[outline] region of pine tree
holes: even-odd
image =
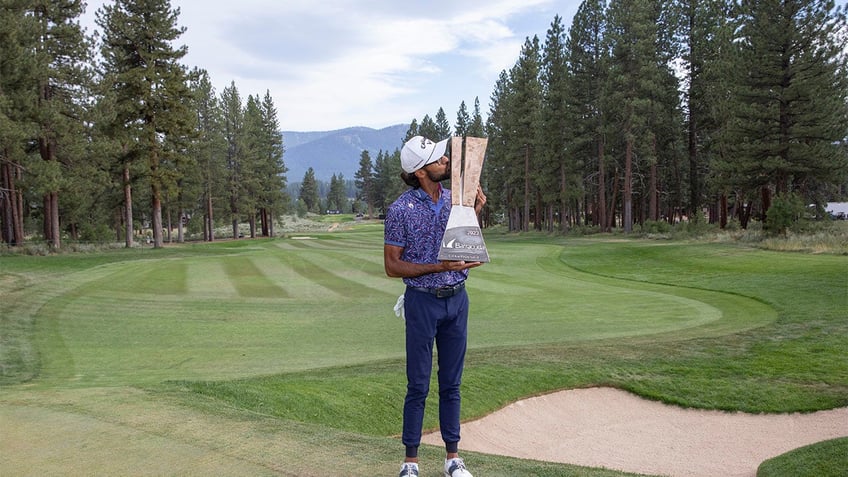
[[[437,112],[435,118],[435,129],[434,136],[429,138],[435,141],[440,141],[447,138],[451,137],[451,128],[444,109],[440,107]]]
[[[393,153],[379,151],[374,167],[375,175],[375,207],[384,213],[392,202],[408,187],[405,184],[400,178],[401,173],[400,158],[400,149],[396,149]]]
[[[45,240],[54,248],[61,247],[61,236],[59,212],[59,194],[64,185],[61,168],[70,169],[76,158],[82,156],[84,109],[84,99],[89,81],[89,73],[85,66],[90,60],[89,44],[77,20],[85,6],[80,0],[35,2],[30,9],[39,31],[36,48],[38,101],[35,111],[34,122],[39,125],[38,148],[43,163],[36,166],[39,173],[33,178],[43,197],[43,229]],[[72,189],[80,185],[76,185],[64,188]]]
[[[532,201],[538,190],[538,186],[532,182],[531,170],[536,154],[539,154],[538,135],[540,120],[541,95],[540,70],[540,44],[537,36],[526,39],[517,62],[510,72],[512,98],[511,96],[505,122],[510,133],[506,136],[509,149],[509,160],[507,168],[507,185],[512,189],[508,194],[514,197],[513,204],[516,214],[518,230],[527,231],[530,227]],[[539,222],[538,211],[535,222]]]
[[[605,5],[601,0],[586,0],[580,6],[572,22],[566,46],[570,76],[570,85],[567,98],[569,112],[575,119],[571,126],[570,142],[571,152],[575,157],[585,158],[584,176],[588,178],[595,177],[597,181],[584,181],[585,189],[596,191],[585,200],[589,204],[584,208],[601,231],[608,231],[611,226],[611,216],[608,212],[606,179],[607,171],[605,160],[606,150],[604,85],[607,79],[608,52],[605,39],[606,30]]]
[[[192,115],[187,106],[190,100],[187,72],[179,62],[187,52],[186,46],[175,48],[174,44],[186,29],[176,25],[180,9],[172,9],[169,0],[116,0],[113,5],[105,5],[97,13],[97,24],[103,29],[102,68],[115,96],[115,121],[128,132],[125,143],[128,152],[122,157],[127,164],[124,170],[128,173],[134,161],[144,162],[145,175],[150,185],[153,246],[159,248],[163,246],[162,215],[162,194],[169,178],[162,162],[179,159],[165,143],[169,140],[179,140],[192,130]],[[127,217],[127,222],[132,223],[132,217]]]
[[[12,246],[22,245],[24,241],[24,195],[20,187],[23,176],[24,145],[28,138],[35,137],[35,125],[31,120],[32,115],[31,108],[37,101],[36,63],[33,53],[38,32],[31,15],[27,15],[28,2],[17,1],[0,8],[0,224],[2,241]]]
[[[314,169],[310,166],[304,175],[301,185],[299,195],[299,199],[305,202],[308,212],[318,213],[320,209],[320,197],[318,188],[318,184],[315,177]]]
[[[214,241],[214,220],[218,199],[225,197],[226,158],[227,144],[223,131],[223,121],[220,103],[206,71],[200,69],[192,74],[193,82],[192,89],[194,93],[194,109],[197,115],[196,124],[197,130],[196,139],[192,145],[191,152],[198,164],[194,175],[199,193],[198,202],[200,206],[199,214],[202,218],[203,238],[207,241]],[[223,212],[219,203],[218,211]]]
[[[473,137],[486,137],[484,122],[482,118],[479,97],[475,97],[474,109],[472,114],[470,123],[467,131],[467,135]]]
[[[262,165],[261,169],[262,181],[261,193],[259,202],[264,236],[274,236],[273,220],[278,214],[286,211],[286,205],[290,200],[286,192],[287,182],[286,174],[288,170],[283,159],[284,153],[283,139],[277,115],[277,110],[269,90],[267,90],[260,106],[262,119],[262,136],[264,140],[262,147]]]
[[[565,56],[565,33],[561,18],[557,14],[551,24],[542,51],[540,76],[542,87],[542,99],[540,109],[541,118],[538,138],[539,152],[535,157],[533,169],[534,182],[539,189],[539,204],[537,208],[537,229],[541,228],[543,222],[547,231],[553,231],[555,223],[555,212],[560,216],[560,226],[564,231],[567,227],[566,215],[574,215],[568,209],[568,201],[577,198],[579,191],[579,174],[575,182],[575,175],[578,171],[575,159],[568,149],[568,132],[574,118],[569,115],[567,97],[570,79]]]
[[[494,209],[495,213],[509,211],[510,204],[508,188],[506,186],[506,173],[509,156],[507,141],[508,130],[506,123],[506,118],[510,94],[510,82],[508,74],[504,69],[500,74],[490,98],[490,108],[485,127],[485,133],[488,138],[487,155],[483,180],[488,181],[487,194],[487,207]],[[510,231],[512,222],[510,217]]]
[[[767,213],[773,193],[788,199],[790,195],[799,194],[821,202],[819,193],[844,180],[847,162],[845,150],[838,144],[848,136],[848,115],[846,111],[848,96],[847,57],[844,49],[847,29],[844,9],[836,9],[831,0],[746,0],[741,3],[741,18],[740,41],[743,64],[749,67],[740,70],[736,80],[741,85],[735,132],[737,136],[736,160],[724,165],[733,172],[737,186],[761,189],[763,214]]]
[[[656,193],[654,180],[657,157],[658,131],[652,121],[662,108],[661,94],[664,64],[658,47],[661,43],[660,14],[659,2],[653,0],[612,0],[608,12],[608,40],[612,54],[609,83],[611,105],[616,105],[618,122],[614,127],[621,132],[624,162],[622,218],[624,231],[628,233],[632,231],[634,220],[634,172],[651,177],[650,187],[642,191],[642,197],[649,196],[652,204]]]
[[[402,142],[404,143],[413,137],[420,135],[419,130],[417,119],[413,118]]]
[[[710,70],[718,60],[721,49],[727,47],[720,39],[722,25],[727,22],[720,9],[722,2],[715,0],[677,0],[676,6],[680,13],[680,37],[685,78],[685,97],[688,168],[688,188],[689,192],[687,207],[690,215],[701,208],[706,199],[704,192],[709,153],[708,148],[719,119],[712,116],[714,102],[710,97],[709,89],[711,84]]]
[[[223,127],[224,135],[227,143],[226,156],[227,182],[228,212],[231,224],[233,238],[237,238],[239,234],[238,226],[241,214],[245,211],[242,202],[244,194],[243,188],[244,152],[243,136],[244,122],[244,114],[241,97],[233,80],[229,87],[224,88],[221,94],[221,102],[224,122]]]
[[[347,199],[344,176],[340,173],[338,174],[334,174],[331,178],[330,189],[327,198],[327,205],[328,209],[337,210],[344,213],[348,208],[347,206]]]
[[[743,68],[741,53],[736,43],[737,26],[735,19],[736,5],[727,5],[719,2],[715,4],[717,20],[709,51],[710,60],[703,63],[703,70],[699,76],[703,78],[701,82],[690,85],[702,98],[698,102],[706,107],[698,127],[700,134],[698,140],[703,142],[705,159],[703,163],[706,190],[717,202],[711,209],[718,209],[713,212],[722,228],[728,224],[728,218],[735,216],[743,228],[747,228],[753,202],[744,196],[749,192],[744,189],[736,187],[730,168],[724,166],[730,163],[737,138],[734,132],[734,126],[740,86],[734,78],[736,72]]]
[[[373,217],[374,213],[374,206],[376,193],[375,186],[375,179],[372,161],[368,150],[362,150],[360,157],[359,168],[355,174],[355,185],[357,189],[357,200],[364,202],[367,208],[367,212],[369,216]]]
[[[257,98],[249,94],[243,111],[244,125],[241,136],[243,145],[242,152],[240,182],[241,193],[240,198],[240,210],[246,214],[249,226],[251,239],[256,236],[256,218],[260,207],[259,202],[262,189],[262,167],[265,140],[263,132],[262,115]]]
[[[437,141],[439,136],[438,128],[435,122],[429,115],[425,114],[425,115],[422,119],[418,128],[418,135],[428,138],[432,140]]]
[[[470,123],[471,119],[467,110],[467,107],[464,101],[462,101],[458,109],[456,122],[454,127],[455,133],[458,136],[463,137],[468,135],[468,131],[470,127]]]

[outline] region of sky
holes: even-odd
[[[538,36],[542,43],[556,14],[560,16],[567,32],[580,0],[405,0],[323,0],[312,2],[296,0],[171,0],[172,7],[180,10],[178,25],[187,28],[177,43],[189,49],[182,62],[190,68],[197,67],[207,70],[218,94],[234,82],[244,102],[248,95],[272,95],[282,131],[327,131],[362,125],[377,129],[422,119],[426,115],[434,118],[440,106],[453,126],[462,101],[472,114],[475,98],[479,99],[481,112],[486,118],[491,94],[501,72],[514,67],[525,39]],[[80,23],[91,33],[96,30],[95,11],[112,0],[90,0]]]

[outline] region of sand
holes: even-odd
[[[620,390],[609,388],[592,388],[557,392],[516,402],[479,420],[463,423],[461,449],[485,453],[594,467],[601,467],[637,473],[678,477],[752,477],[763,460],[812,443],[848,435],[848,408],[805,414],[777,414],[761,415],[685,409],[644,399]],[[425,435],[423,442],[442,446],[439,433]]]

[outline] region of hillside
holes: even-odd
[[[288,169],[287,178],[289,183],[301,182],[309,167],[314,168],[316,179],[329,182],[333,174],[343,174],[345,179],[351,180],[358,169],[362,150],[368,150],[372,161],[376,160],[377,154],[381,150],[391,153],[400,148],[409,126],[404,123],[377,130],[365,127],[353,127],[333,131],[309,132],[283,131],[283,141],[285,149],[283,159]]]

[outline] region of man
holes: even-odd
[[[466,350],[467,334],[468,300],[464,285],[469,269],[480,266],[481,262],[441,261],[437,258],[451,208],[451,191],[443,188],[440,182],[450,178],[450,160],[446,154],[448,139],[437,143],[418,135],[405,143],[401,151],[402,180],[412,188],[402,194],[388,209],[385,222],[384,264],[387,276],[402,278],[407,287],[403,297],[403,309],[406,325],[406,355],[407,391],[404,403],[402,441],[407,449],[399,477],[418,477],[418,448],[421,440],[425,403],[429,390],[434,340],[438,351],[439,418],[441,434],[446,448],[444,471],[446,477],[473,477],[458,454],[458,443],[460,439],[460,386]],[[478,213],[485,203],[486,197],[478,186],[475,208]]]

